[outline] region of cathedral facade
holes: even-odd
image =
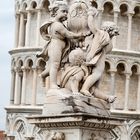
[[[6,108],[7,113],[6,124],[6,134],[8,140],[22,140],[26,139],[31,140],[45,140],[46,130],[43,130],[34,125],[29,123],[27,118],[34,115],[38,115],[42,114],[43,105],[45,101],[46,96],[45,92],[45,88],[39,75],[45,68],[45,61],[41,58],[37,58],[36,54],[41,51],[43,46],[45,45],[45,41],[41,38],[40,33],[40,27],[45,20],[49,18],[49,5],[54,0],[15,0],[15,44],[13,49],[9,51],[11,58],[11,83],[10,104]],[[111,21],[115,22],[118,26],[121,34],[113,39],[113,49],[111,53],[107,55],[105,64],[105,68],[100,87],[105,94],[116,95],[117,97],[116,101],[111,105],[110,112],[113,117],[120,118],[125,120],[125,124],[121,126],[114,128],[112,132],[115,136],[114,140],[140,140],[140,25],[140,0],[92,0],[92,6],[97,8],[98,12],[98,21],[97,21],[99,28],[104,21]],[[76,0],[65,0],[69,5]]]

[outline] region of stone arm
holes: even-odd
[[[98,31],[99,30],[95,23],[96,20],[97,10],[96,8],[90,8],[88,12],[88,26],[91,32],[95,35]]]
[[[74,33],[68,30],[67,31],[67,27],[66,29],[62,24],[59,24],[57,27],[57,31],[56,32],[62,36],[70,39],[78,39],[83,37],[85,36],[81,33]]]

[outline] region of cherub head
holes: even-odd
[[[110,21],[107,21],[103,23],[101,29],[108,32],[108,33],[110,37],[111,38],[115,36],[119,35],[119,29],[115,23]]]
[[[62,22],[66,20],[67,20],[68,8],[66,3],[61,1],[57,1],[59,2],[56,2],[50,5],[49,8],[50,14],[51,16],[56,18],[58,20]]]
[[[72,66],[80,66],[84,61],[85,60],[84,53],[80,48],[78,48],[76,49],[71,51],[69,55],[69,61]]]

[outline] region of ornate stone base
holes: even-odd
[[[116,126],[123,125],[123,120],[112,118],[111,119],[109,108],[109,104],[102,100],[96,99],[98,98],[84,96],[81,94],[77,95],[73,95],[69,90],[65,89],[52,89],[47,92],[46,102],[43,109],[43,114],[39,116],[28,117],[29,123],[35,125],[40,129],[40,133],[44,133],[42,139],[45,140],[117,140],[118,136],[113,132],[113,130]]]
[[[103,118],[92,115],[81,114],[77,113],[78,114],[70,114],[58,116],[43,116],[29,117],[28,119],[31,124],[34,124],[41,129],[46,132],[44,136],[44,139],[51,140],[117,140],[118,138],[118,137],[113,131],[113,129],[117,126],[122,125],[123,120],[121,120],[110,118]]]

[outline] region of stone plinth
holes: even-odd
[[[49,139],[47,140],[54,140],[50,138],[52,134],[53,135],[58,134],[64,135],[63,137],[65,138],[61,139],[55,139],[58,140],[95,140],[96,137],[96,140],[116,140],[119,138],[113,133],[113,129],[117,126],[122,125],[123,120],[114,119],[112,118],[98,117],[93,115],[89,115],[80,113],[75,113],[77,114],[70,114],[58,116],[39,116],[27,118],[31,124],[34,124],[41,129],[46,132],[46,137],[45,135],[43,136]]]
[[[109,108],[109,104],[106,103],[106,102],[93,97],[89,97],[81,95],[82,94],[77,95],[73,95],[72,93],[65,89],[52,89],[54,90],[49,90],[47,93],[46,101],[44,105],[43,111],[43,115],[37,116],[28,117],[29,123],[33,124],[41,130],[43,134],[43,139],[52,140],[117,140],[118,136],[113,133],[113,129],[117,126],[119,126],[123,124],[123,120],[112,118],[111,119]]]
[[[46,101],[44,105],[43,111],[43,115],[52,116],[57,114],[57,115],[73,113],[81,113],[90,114],[96,116],[106,117],[110,117],[110,111],[109,113],[110,104],[102,100],[92,97],[85,96],[79,93],[78,95],[73,95],[69,90],[65,89],[51,89],[47,92]]]

